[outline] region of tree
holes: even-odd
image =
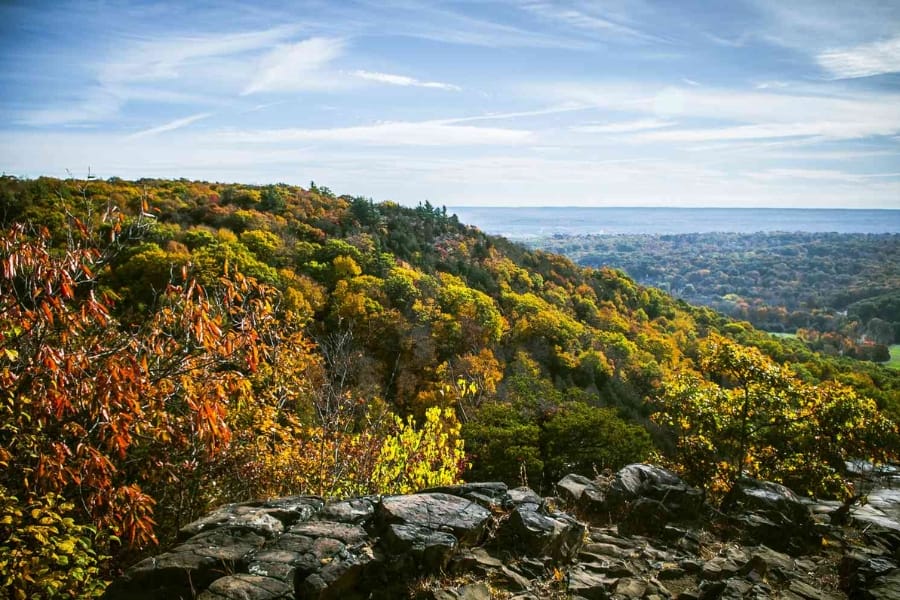
[[[617,469],[627,464],[646,460],[650,454],[652,446],[649,435],[644,428],[621,420],[612,409],[595,407],[580,401],[571,401],[564,404],[547,420],[542,429],[542,437],[545,467],[545,480],[549,482],[557,481],[568,473],[590,474],[605,469]]]
[[[472,458],[472,465],[467,473],[467,480],[500,480],[511,484],[526,485],[530,477],[540,483],[544,465],[540,449],[540,427],[508,403],[490,402],[483,405],[475,417],[463,425],[462,434]]]
[[[231,433],[224,420],[229,402],[245,390],[246,375],[259,365],[261,348],[256,326],[266,319],[271,293],[239,276],[220,280],[215,293],[209,293],[190,279],[167,289],[156,309],[141,326],[121,325],[112,315],[112,303],[96,286],[104,254],[85,226],[75,220],[73,239],[63,252],[52,250],[46,228],[30,234],[24,226],[16,226],[0,236],[0,458],[3,501],[22,507],[42,507],[56,515],[71,514],[69,530],[46,533],[53,544],[83,526],[95,527],[122,540],[122,549],[99,547],[96,556],[109,549],[119,552],[138,550],[156,542],[154,509],[165,490],[205,475],[205,469],[229,442]],[[0,547],[0,562],[33,550],[6,546]]]
[[[813,494],[840,495],[848,491],[848,483],[843,479],[845,460],[863,458],[878,461],[895,460],[897,455],[897,426],[880,413],[872,400],[859,397],[852,389],[835,383],[812,385],[797,379],[789,368],[779,366],[756,349],[743,346],[717,335],[710,335],[701,346],[699,362],[707,377],[686,370],[669,378],[664,384],[654,419],[668,427],[675,437],[675,463],[693,483],[710,487],[713,492],[726,491],[739,477],[746,475],[790,483],[797,491]]]

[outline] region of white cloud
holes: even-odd
[[[891,131],[885,129],[886,123],[876,122],[837,123],[831,122],[816,122],[791,124],[779,123],[763,124],[728,127],[656,131],[637,134],[633,139],[644,141],[700,142],[754,140],[802,137],[819,137],[833,139],[850,139],[882,134]],[[895,128],[899,125],[895,123],[888,128]]]
[[[900,93],[874,92],[837,95],[812,89],[787,93],[717,89],[612,85],[555,84],[531,90],[554,101],[563,101],[660,119],[677,119],[682,122],[693,120],[693,127],[634,133],[635,141],[691,142],[717,140],[747,140],[804,136],[818,136],[829,139],[853,139],[897,134],[900,130]],[[697,122],[714,123],[716,127],[697,127]]]
[[[615,123],[589,124],[570,127],[570,130],[585,133],[596,133],[607,134],[628,133],[669,127],[676,124],[676,122],[656,119],[642,119]]]
[[[564,103],[560,105],[527,111],[521,111],[497,113],[493,113],[443,120],[447,123],[456,123],[491,120],[505,120],[557,114],[573,112],[585,110],[592,107],[579,103]]]
[[[99,80],[106,84],[175,79],[184,75],[184,69],[195,61],[251,52],[270,47],[294,34],[296,29],[292,27],[276,27],[267,30],[230,34],[213,34],[186,37],[174,36],[146,41],[138,41],[124,47],[116,55],[116,59],[100,64],[97,69]]]
[[[242,95],[264,92],[277,92],[332,88],[339,84],[334,78],[334,74],[324,72],[323,68],[342,55],[344,48],[344,40],[336,38],[313,37],[297,43],[280,45],[271,51],[262,58],[253,78],[243,91]]]
[[[449,91],[461,91],[461,87],[448,83],[427,81],[423,81],[407,76],[361,70],[351,72],[354,76],[365,80],[394,85],[439,89]]]
[[[194,115],[174,120],[159,126],[143,130],[132,134],[129,138],[137,138],[155,135],[166,132],[182,128],[200,120],[210,117],[212,113],[200,113]]]
[[[315,129],[304,129],[300,128],[225,132],[220,134],[221,139],[234,142],[257,143],[313,142],[328,142],[383,146],[457,146],[480,145],[512,145],[524,143],[530,140],[534,134],[527,130],[456,125],[449,121],[425,121],[421,122],[388,122],[371,125]]]
[[[900,72],[900,36],[889,40],[860,45],[854,47],[830,50],[820,53],[817,58],[819,65],[835,78],[840,79],[858,78],[884,74]]]

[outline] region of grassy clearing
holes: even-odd
[[[900,344],[896,344],[889,347],[891,359],[888,362],[884,363],[887,367],[896,369],[900,369]]]
[[[769,334],[775,337],[780,338],[795,338],[797,337],[796,333],[773,332],[769,332]]]

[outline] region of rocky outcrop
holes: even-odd
[[[518,600],[549,598],[677,600],[775,598],[799,600],[900,598],[900,535],[888,516],[871,507],[852,507],[847,525],[835,526],[828,517],[836,503],[813,503],[799,498],[781,485],[741,479],[719,511],[703,504],[702,494],[665,469],[649,465],[630,465],[612,475],[594,480],[571,474],[557,484],[558,498],[542,498],[528,488],[507,489],[503,483],[475,483],[437,488],[413,495],[360,498],[328,503],[313,497],[294,497],[262,502],[227,505],[182,529],[178,544],[162,554],[137,563],[107,589],[107,600],[197,598],[205,600],[344,599],[422,598],[435,600],[508,598]]]
[[[509,491],[502,482],[447,487],[413,495],[355,499],[329,503],[314,497],[295,497],[263,502],[226,505],[181,530],[181,542],[167,552],[134,565],[106,591],[106,599],[162,600],[171,598],[242,599],[264,600],[286,598],[318,599],[393,598],[406,596],[408,588],[417,580],[451,571],[486,576],[526,590],[530,581],[546,575],[546,570],[574,559],[582,544],[586,527],[568,514],[554,510],[531,490],[523,489]],[[484,583],[459,590],[445,590],[445,598],[483,598]],[[521,562],[525,567],[516,569],[511,562]]]

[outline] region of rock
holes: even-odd
[[[367,497],[328,503],[316,517],[321,520],[357,524],[365,522],[373,516],[374,512],[374,504],[372,500]]]
[[[627,578],[619,579],[615,586],[614,593],[618,596],[625,598],[642,598],[647,591],[648,587],[648,583],[639,579],[625,577]]]
[[[517,553],[533,556],[547,556],[558,562],[567,562],[577,554],[582,545],[585,529],[583,525],[567,514],[559,512],[549,513],[531,504],[524,504],[513,509],[508,518],[502,525],[498,533],[498,540]]]
[[[607,591],[607,587],[614,585],[617,580],[607,578],[602,575],[586,570],[581,567],[573,567],[568,573],[567,592],[574,597],[580,597],[590,600],[606,600],[610,597]]]
[[[446,588],[432,592],[431,596],[433,600],[490,600],[491,596],[490,589],[486,584],[482,583],[476,583],[453,588]]]
[[[607,543],[592,542],[583,546],[581,554],[586,554],[606,556],[616,558],[629,558],[637,555],[636,551],[632,549],[626,549],[616,545]]]
[[[890,573],[874,580],[871,586],[867,591],[868,597],[874,600],[895,600],[900,598],[900,570],[895,570]]]
[[[727,579],[735,575],[740,571],[740,567],[733,561],[724,557],[716,557],[705,563],[701,569],[701,578],[709,580]]]
[[[382,542],[389,556],[402,557],[403,568],[426,573],[437,573],[446,566],[457,544],[457,540],[452,534],[417,525],[390,524],[385,532]]]
[[[294,596],[294,586],[271,578],[248,574],[238,574],[221,578],[215,581],[204,591],[197,596],[197,600],[292,600]]]
[[[301,557],[299,553],[280,550],[270,550],[266,549],[256,553],[249,562],[247,570],[249,574],[257,575],[276,579],[288,583],[294,583],[295,564],[300,561]]]
[[[518,506],[522,504],[533,504],[538,505],[542,504],[543,500],[540,496],[528,487],[521,487],[508,490],[508,496],[509,506],[512,507]]]
[[[581,518],[593,523],[609,523],[611,519],[605,491],[596,487],[586,487],[576,502],[575,508],[576,514]]]
[[[225,527],[230,529],[251,531],[266,538],[275,537],[283,531],[285,527],[299,521],[308,520],[322,508],[323,504],[321,498],[306,496],[297,496],[262,502],[252,502],[226,505],[199,519],[183,527],[179,532],[179,540],[183,541],[203,532]]]
[[[752,551],[751,557],[741,569],[741,573],[746,575],[752,572],[757,574],[759,578],[773,577],[777,580],[786,581],[791,578],[795,567],[795,562],[790,556],[776,551],[765,546],[760,546]]]
[[[641,497],[634,500],[619,522],[618,527],[620,534],[628,536],[637,535],[658,535],[662,533],[667,523],[673,519],[673,515],[663,503],[653,499]]]
[[[556,484],[557,495],[568,505],[573,506],[578,502],[584,491],[588,488],[596,489],[595,485],[589,478],[575,474],[568,474]]]
[[[745,580],[736,578],[726,580],[724,587],[717,597],[721,600],[741,600],[751,591],[753,584]]]
[[[667,510],[667,517],[673,520],[691,520],[698,517],[703,503],[703,493],[687,484],[672,472],[657,466],[645,464],[633,464],[625,467],[616,473],[612,482],[606,490],[605,503],[611,515],[621,515],[627,512],[631,504],[641,498],[657,501]]]
[[[808,506],[789,489],[777,483],[761,481],[748,478],[743,478],[737,481],[724,500],[722,509],[734,516],[742,528],[745,539],[751,543],[762,544],[780,551],[797,554],[820,547],[822,538],[816,531],[815,522]]]
[[[891,590],[900,591],[900,570],[894,561],[884,558],[873,558],[860,553],[851,553],[844,556],[840,565],[841,587],[853,598],[900,598],[900,594],[894,596],[890,595]]]
[[[264,545],[265,538],[250,531],[234,531],[227,529],[218,529],[201,534],[156,557],[145,559],[126,570],[124,576],[111,584],[104,595],[107,600],[165,600],[169,598],[193,597],[194,590],[203,590],[216,580],[230,573],[240,572],[246,569],[249,555]]]
[[[343,523],[322,521],[313,521],[295,525],[289,529],[289,533],[312,538],[328,538],[340,541],[345,544],[357,544],[363,542],[368,538],[368,534],[361,526]]]
[[[365,552],[356,553],[348,552],[344,549],[320,560],[319,568],[310,574],[305,574],[298,570],[294,582],[297,598],[316,600],[336,600],[354,598],[365,598],[369,596],[364,589],[359,589],[359,584],[366,566],[373,560],[372,554]]]
[[[511,568],[504,565],[499,569],[499,573],[494,576],[496,582],[502,584],[507,591],[514,592],[519,592],[527,590],[530,585],[530,581],[525,577]]]
[[[831,593],[820,588],[814,587],[805,582],[795,579],[789,583],[787,590],[805,600],[838,600],[842,596]]]
[[[186,540],[202,532],[222,528],[250,531],[267,538],[273,538],[284,531],[284,526],[282,522],[265,511],[257,508],[234,505],[222,507],[210,514],[183,527],[179,532],[179,539]]]
[[[840,571],[842,589],[852,598],[869,599],[900,598],[900,539],[895,531],[851,518],[845,525],[813,524],[809,509],[785,487],[743,479],[725,503],[731,514],[715,521],[688,520],[697,495],[663,469],[633,464],[603,483],[594,484],[585,478],[569,477],[560,482],[560,494],[575,500],[575,510],[589,501],[606,511],[606,497],[613,487],[621,521],[608,527],[592,527],[589,531],[573,517],[556,509],[528,488],[509,489],[496,483],[450,486],[409,496],[369,497],[326,503],[309,496],[223,506],[181,530],[186,538],[169,550],[135,565],[105,591],[106,600],[188,598],[207,600],[266,600],[309,599],[386,600],[414,595],[420,598],[486,600],[492,595],[523,600],[553,597],[661,600],[682,599],[759,600],[776,596],[789,600],[830,600],[839,597],[822,583],[837,576],[835,560],[845,551]],[[833,543],[814,549],[809,530],[826,532]],[[833,509],[825,500],[810,504],[823,516]],[[424,590],[421,582],[443,581],[442,589]],[[804,545],[811,553],[792,557]],[[744,538],[745,546],[734,540],[734,531]]]
[[[508,488],[506,484],[502,482],[482,482],[429,488],[421,491],[420,494],[433,493],[441,493],[459,497],[471,500],[486,508],[503,506],[508,500]]]
[[[368,565],[375,560],[366,531],[359,526],[342,523],[312,521],[295,525],[275,542],[269,544],[265,551],[257,554],[257,559],[280,557],[268,552],[283,552],[282,558],[294,557],[290,564],[293,569],[293,582],[298,598],[325,599],[352,597]],[[264,568],[259,561],[256,571]]]
[[[413,525],[453,534],[462,546],[474,546],[481,540],[491,516],[489,511],[473,501],[443,493],[424,493],[407,496],[392,496],[383,498],[375,512],[376,529],[382,531],[390,524]]]
[[[486,576],[492,572],[498,570],[504,565],[504,561],[491,555],[483,548],[474,548],[464,550],[455,554],[451,559],[450,572],[454,574],[470,573],[479,576]]]

